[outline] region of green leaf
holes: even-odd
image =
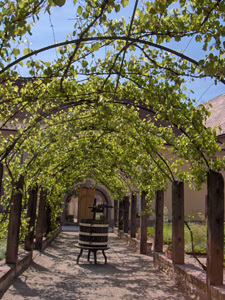
[[[121,3],[123,7],[125,7],[129,4],[129,0],[122,0]]]
[[[91,48],[92,48],[93,52],[94,51],[100,50],[98,49],[102,46],[101,45],[98,41],[97,43],[94,43]]]
[[[56,5],[61,7],[65,4],[66,0],[53,0],[53,3]]]
[[[83,60],[81,64],[83,65],[81,66],[85,68],[86,66],[87,68],[88,62],[87,61]]]
[[[118,12],[119,12],[121,7],[120,7],[119,3],[118,5],[115,5],[115,11]]]
[[[23,51],[25,56],[26,55],[29,54],[31,51],[29,48],[25,48]]]
[[[19,49],[13,48],[13,54],[16,56],[20,54],[20,50]]]
[[[47,76],[51,76],[52,74],[53,73],[51,68],[49,66],[48,68],[44,70],[44,74]]]
[[[83,10],[84,9],[80,6],[78,6],[77,11],[78,15],[81,15]]]
[[[199,42],[197,41],[202,41],[202,35],[200,34],[198,34],[195,38],[196,41]]]

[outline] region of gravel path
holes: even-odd
[[[22,300],[26,299],[35,300],[104,300],[108,299],[113,300],[132,300],[136,299],[145,300],[155,299],[160,300],[178,300],[189,299],[184,293],[169,280],[165,274],[158,271],[154,268],[152,256],[141,255],[130,251],[122,240],[118,239],[116,235],[112,233],[109,234],[109,240],[110,248],[106,253],[108,260],[108,264],[104,264],[104,258],[100,251],[98,254],[98,265],[93,265],[93,256],[90,264],[87,260],[86,252],[81,256],[79,265],[76,264],[76,260],[79,250],[74,245],[78,238],[78,232],[62,232],[49,248],[36,257],[29,268],[15,280],[13,284],[2,297],[3,300]]]

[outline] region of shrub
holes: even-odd
[[[189,224],[189,225],[193,234],[193,238],[194,252],[197,253],[206,253],[207,237],[207,229],[205,224],[193,223]],[[186,226],[185,229],[185,249],[187,252],[188,253],[192,252],[192,248],[191,237],[190,232]]]
[[[163,240],[164,244],[168,245],[172,244],[172,224],[164,223],[163,230]]]
[[[206,253],[207,233],[206,225],[205,224],[195,223],[194,222],[190,224],[189,225],[193,234],[194,245],[194,249],[196,253]],[[163,240],[164,244],[169,245],[173,244],[172,243],[172,224],[164,223],[163,232]],[[188,253],[192,252],[192,248],[191,237],[190,232],[186,226],[185,227],[184,231],[185,245],[185,249],[187,253]],[[154,237],[154,227],[148,227],[147,232],[148,232],[148,236]]]

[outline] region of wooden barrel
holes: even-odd
[[[81,220],[79,225],[80,227],[79,236],[79,240],[78,242],[80,246],[93,247],[107,247],[108,237],[108,229],[109,225],[108,221],[104,220],[103,220],[82,219]]]

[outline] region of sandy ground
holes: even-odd
[[[81,256],[79,265],[76,264],[76,258],[79,253],[79,249],[74,246],[78,238],[78,232],[62,232],[49,248],[36,257],[29,268],[15,280],[13,284],[2,297],[3,300],[22,300],[26,299],[37,300],[99,300],[112,299],[117,300],[121,299],[126,300],[142,299],[147,300],[153,299],[162,300],[177,300],[190,299],[176,286],[167,278],[166,274],[159,272],[154,268],[152,256],[146,256],[135,253],[128,249],[123,241],[118,239],[116,235],[111,232],[109,236],[109,243],[110,249],[106,251],[108,264],[104,264],[104,258],[101,252],[98,253],[98,265],[93,264],[93,256],[88,263],[86,252]]]

